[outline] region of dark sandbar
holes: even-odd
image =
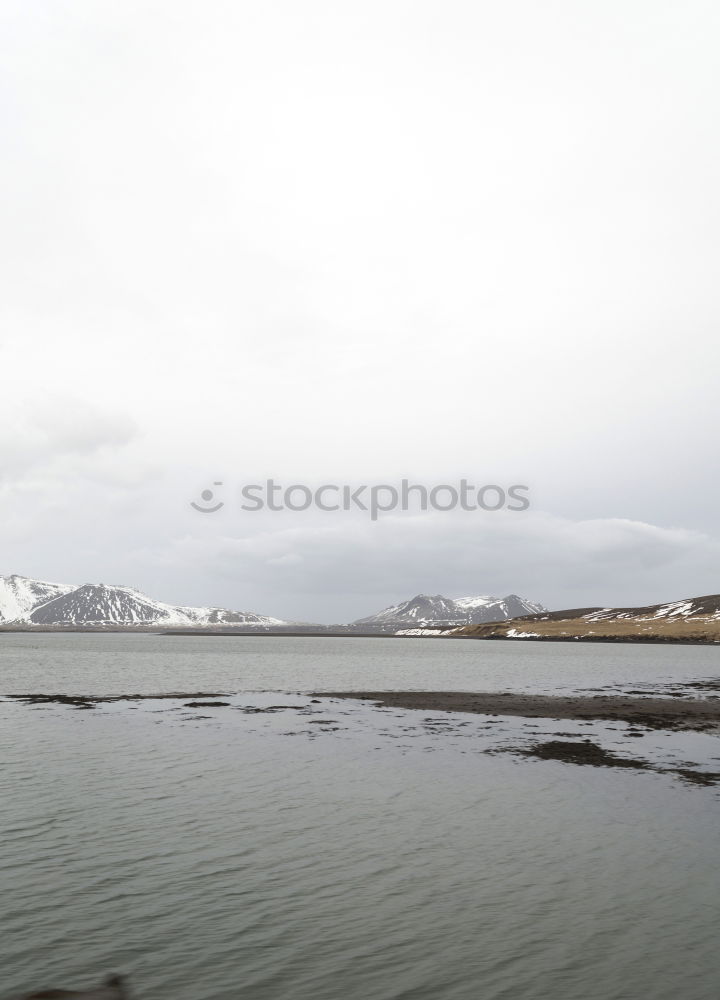
[[[621,695],[575,695],[563,696],[528,694],[431,691],[425,692],[386,692],[321,692],[321,697],[371,701],[386,707],[439,712],[458,712],[488,715],[518,716],[532,718],[589,720],[594,719],[616,720],[657,729],[714,730],[720,725],[720,698],[685,699],[649,697],[628,697]]]

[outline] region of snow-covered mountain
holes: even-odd
[[[267,627],[287,624],[280,619],[227,609],[174,606],[150,598],[129,587],[88,584],[79,587],[38,581],[16,576],[0,577],[0,624],[51,626],[108,626],[183,627],[234,626]]]
[[[372,626],[390,629],[396,626],[459,625],[502,621],[522,615],[535,614],[546,610],[543,606],[514,595],[498,598],[490,596],[477,596],[452,599],[439,595],[424,595],[420,594],[400,604],[389,607],[375,614],[354,622],[355,626]]]
[[[261,616],[250,612],[236,611],[222,608],[178,607],[171,610],[181,612],[190,618],[190,624],[194,626],[239,625],[250,625],[267,626],[288,625],[288,621],[268,616]]]
[[[303,630],[323,628],[242,611],[213,607],[176,606],[153,599],[135,589],[124,586],[89,583],[79,586],[51,583],[13,575],[0,578],[0,625],[51,627],[91,627],[228,628],[237,627],[267,629],[292,627]],[[350,631],[366,628],[391,632],[402,628],[435,625],[457,626],[500,621],[546,611],[542,606],[512,595],[502,598],[487,596],[466,597],[453,600],[442,596],[418,595],[408,601],[385,609],[376,614],[339,628]]]
[[[65,585],[40,581],[16,575],[6,576],[0,576],[0,624],[18,620],[25,620],[28,614],[38,607],[60,596],[67,594],[76,589],[74,585]]]

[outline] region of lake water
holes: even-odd
[[[623,726],[384,710],[310,695],[322,690],[405,689],[552,691],[653,689],[654,685],[719,677],[720,657],[713,647],[488,643],[450,640],[0,634],[0,694],[45,693],[120,695],[205,691],[226,693],[227,708],[187,708],[188,698],[113,701],[91,710],[0,701],[0,921],[0,997],[46,986],[91,985],[111,970],[129,974],[137,1000],[362,1000],[410,998],[449,1000],[717,1000],[720,976],[719,788],[688,785],[672,773],[596,768],[526,759],[504,751],[546,732],[588,736],[664,766],[690,762],[720,770],[720,739],[707,734],[648,733],[630,741]]]

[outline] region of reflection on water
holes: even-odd
[[[706,734],[648,733],[629,750],[620,730],[597,723],[556,723],[398,711],[290,694],[234,694],[258,690],[293,691],[343,687],[355,661],[356,687],[402,687],[396,676],[414,678],[413,687],[442,687],[496,689],[536,683],[551,691],[553,649],[524,646],[506,684],[492,683],[502,666],[471,651],[481,644],[370,640],[277,640],[223,640],[224,650],[211,651],[215,641],[134,637],[60,637],[22,636],[0,652],[0,691],[228,691],[228,708],[187,707],[185,699],[105,703],[92,710],[0,702],[3,933],[0,937],[1,996],[44,985],[95,984],[107,970],[128,972],[139,1000],[226,998],[337,1000],[412,998],[611,1000],[632,997],[714,1000],[720,967],[716,948],[718,789],[694,787],[657,772],[582,767],[485,752],[565,730],[662,765],[720,757],[717,739]],[[558,687],[650,681],[648,650],[624,647],[625,664],[598,650],[558,647],[554,681]],[[658,648],[657,679],[702,678],[718,672],[707,650]]]

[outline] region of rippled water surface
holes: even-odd
[[[493,752],[529,737],[523,720],[406,712],[311,696],[312,691],[379,689],[568,690],[633,686],[719,676],[718,651],[712,648],[489,643],[436,640],[7,635],[0,636],[0,693],[128,694],[210,691],[227,693],[227,708],[189,708],[186,698],[113,701],[91,709],[0,701],[1,893],[0,996],[49,985],[91,984],[109,970],[129,973],[137,999],[376,1000],[407,998],[566,1000],[717,1000],[720,969],[718,948],[720,803],[717,788],[690,786],[671,774],[574,766]],[[651,760],[720,760],[720,743],[712,734],[648,734],[634,741]],[[593,725],[594,738],[622,742],[622,727]],[[533,730],[559,728],[536,718]]]

